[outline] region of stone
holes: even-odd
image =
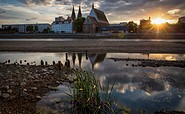
[[[23,97],[29,96],[28,95],[28,93],[27,93],[23,91],[21,95]]]
[[[26,82],[21,82],[20,84],[21,86],[25,86],[26,84]]]
[[[38,99],[42,99],[40,98],[42,97],[37,95],[36,98]]]
[[[7,93],[3,93],[2,96],[4,98],[9,98],[10,96],[11,95]]]
[[[27,82],[27,79],[23,79],[24,82]]]
[[[34,79],[32,80],[36,79],[32,76],[29,76],[28,79]]]
[[[23,91],[27,92],[27,89],[23,89]]]
[[[6,88],[8,91],[9,87],[10,86],[5,86],[5,90]]]
[[[31,87],[32,90],[37,90],[37,87]]]
[[[13,91],[10,89],[6,92],[9,93],[11,94]]]

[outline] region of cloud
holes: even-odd
[[[31,5],[29,4],[38,4],[41,5],[39,4],[47,5],[52,3],[52,0],[18,0],[23,3]]]
[[[36,18],[28,18],[30,19],[26,19],[26,21],[30,21],[38,19]]]
[[[15,19],[19,19],[20,18],[22,22],[22,20],[31,22],[30,17],[38,17],[37,20],[41,21],[50,20],[52,22],[54,18],[60,15],[65,17],[71,15],[72,5],[73,7],[74,4],[76,13],[78,12],[78,5],[81,4],[83,17],[84,16],[85,18],[89,13],[91,8],[91,4],[94,2],[95,3],[95,7],[103,11],[104,11],[107,16],[110,23],[117,23],[125,21],[138,21],[138,23],[140,19],[151,17],[152,19],[155,18],[160,17],[170,19],[177,19],[181,16],[185,15],[185,0],[15,0],[13,1],[4,1],[0,3],[1,9],[4,9],[4,10],[0,10],[1,17],[0,18],[12,19],[15,17]],[[5,10],[4,7],[10,6],[9,5],[10,5],[14,6],[14,10],[10,8]],[[42,17],[47,17],[47,16],[51,19],[44,18]],[[179,11],[176,10],[179,9]]]
[[[0,14],[6,13],[6,11],[0,11]]]

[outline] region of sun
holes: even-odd
[[[167,20],[162,18],[155,18],[157,19],[153,19],[151,23],[153,24],[157,24],[158,25],[163,24],[167,22]]]

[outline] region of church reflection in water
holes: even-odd
[[[71,53],[73,54],[69,53],[66,53],[66,59],[65,63],[68,62],[70,63],[70,61],[68,57],[68,55],[72,57],[72,67],[75,68],[75,66],[79,66],[80,70],[82,67],[82,65],[84,57],[85,55],[85,59],[89,61],[90,61],[92,67],[91,68],[92,72],[93,71],[96,64],[103,62],[106,56],[106,53]],[[79,62],[76,62],[76,58],[77,60]],[[77,65],[75,64],[78,63]]]

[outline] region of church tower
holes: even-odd
[[[73,8],[71,18],[74,20],[76,20],[75,10],[74,9],[74,5]]]
[[[79,5],[79,10],[77,18],[80,19],[78,18],[82,18],[81,7]]]

